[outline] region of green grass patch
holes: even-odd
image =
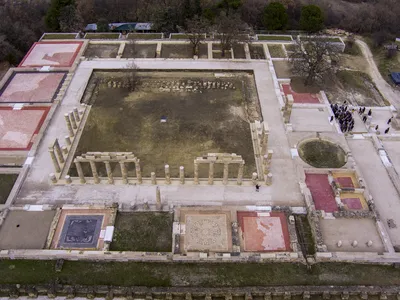
[[[301,37],[301,40],[304,41],[311,41],[318,40],[324,42],[341,42],[340,38],[332,37]]]
[[[258,35],[258,40],[267,40],[284,41],[292,41],[291,35],[290,37],[289,35],[287,36],[270,35]]]
[[[129,33],[127,37],[127,39],[162,39],[162,33]]]
[[[119,39],[120,34],[118,33],[88,33],[85,35],[85,39]]]
[[[253,263],[249,262],[241,263],[168,263],[164,262],[154,263],[132,262],[105,262],[65,261],[62,271],[57,274],[54,269],[55,261],[4,260],[0,260],[0,284],[40,284],[57,282],[64,284],[103,285],[140,286],[182,286],[205,287],[232,287],[255,286],[288,285],[392,285],[396,286],[400,285],[400,271],[392,266],[384,265],[355,264],[345,263],[321,263],[313,265],[310,271],[304,264],[288,263]]]
[[[173,214],[169,213],[147,212],[142,212],[138,213],[118,213],[115,224],[115,234],[110,249],[114,251],[136,251],[159,252],[171,252],[172,246],[172,234]]]
[[[268,45],[268,47],[270,54],[272,58],[286,58],[285,53],[282,47],[282,45],[274,45],[270,44],[272,45]]]
[[[187,39],[190,37],[186,34],[171,34],[171,37],[169,38],[174,39]]]
[[[75,39],[75,38],[77,34],[63,34],[51,33],[49,34],[45,34],[42,38],[42,40],[55,39]]]
[[[14,185],[14,184],[18,177],[18,174],[0,174],[0,204],[5,204],[10,193]]]

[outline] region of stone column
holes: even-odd
[[[71,184],[72,182],[72,180],[70,176],[68,175],[66,175],[65,178],[65,180],[67,184]]]
[[[244,170],[244,162],[240,164],[239,165],[238,174],[237,181],[237,185],[242,185],[243,174]]]
[[[69,117],[69,114],[65,113],[67,114],[64,114],[64,116],[66,123],[69,134],[70,137],[74,137],[74,132],[72,128],[71,121]]]
[[[61,172],[61,169],[55,154],[53,149],[52,147],[48,147],[50,148],[48,149],[51,157],[51,159],[53,163],[55,170],[57,173]]]
[[[68,150],[67,146],[63,146],[61,149],[63,154],[67,156],[68,154]]]
[[[121,161],[119,163],[121,168],[122,180],[124,184],[128,184],[128,176],[126,167],[125,162]]]
[[[208,42],[207,45],[208,59],[213,59],[212,44],[211,42]]]
[[[69,112],[69,117],[71,121],[72,127],[72,128],[76,130],[77,128],[77,126],[73,111]]]
[[[141,171],[140,162],[138,159],[135,163],[136,177],[137,175],[138,184],[142,184],[142,176]]]
[[[179,171],[180,183],[183,184],[185,183],[184,168],[184,166],[180,166]]]
[[[80,183],[83,184],[87,183],[86,182],[82,168],[81,163],[79,161],[75,160],[74,161],[77,171],[78,175],[80,179]]]
[[[151,183],[155,185],[156,184],[157,184],[156,176],[155,172],[151,172]]]
[[[158,185],[156,188],[156,208],[157,210],[161,210],[162,207],[161,202],[161,198],[160,189]]]
[[[270,171],[271,164],[273,152],[273,150],[268,150],[268,151],[267,155],[264,155],[263,164],[264,162],[264,174],[268,174]]]
[[[228,184],[228,175],[229,165],[228,163],[224,163],[223,174],[223,184],[226,185]]]
[[[194,184],[199,184],[199,180],[198,167],[199,167],[197,162],[195,159],[194,164]]]
[[[284,116],[284,123],[290,123],[290,119],[292,110],[293,102],[294,104],[294,99],[292,95],[290,94],[288,94],[286,98],[288,98],[285,100],[287,100],[285,104],[283,118]]]
[[[73,108],[73,112],[76,122],[78,122],[78,124],[81,120],[79,114],[78,108],[76,107]]]
[[[252,181],[253,185],[256,185],[257,183],[258,174],[255,172],[253,172],[252,175]]]
[[[109,161],[104,161],[104,162],[106,169],[108,179],[108,183],[110,184],[114,184],[114,181],[112,172],[111,165]]]
[[[161,56],[162,47],[162,43],[160,42],[157,43],[156,52],[156,58],[160,58]]]
[[[248,43],[244,43],[244,46],[245,56],[247,60],[250,60],[251,58],[249,47],[249,44]]]
[[[54,173],[50,173],[49,176],[50,181],[53,183],[57,183],[57,179],[55,174]]]
[[[209,165],[209,172],[208,183],[209,185],[213,185],[214,173],[214,162],[210,162]]]
[[[272,173],[268,173],[265,180],[266,185],[270,186],[272,183]]]
[[[89,163],[91,168],[93,177],[94,179],[94,183],[96,184],[100,183],[100,179],[98,174],[96,165],[94,161],[90,161]]]
[[[165,183],[167,184],[171,184],[170,173],[169,165],[167,163],[165,166]]]
[[[262,127],[262,131],[261,148],[261,152],[263,156],[266,152],[268,148],[269,130],[269,128],[268,123],[264,122],[263,122]]]
[[[69,136],[65,136],[65,141],[67,146],[71,146],[71,140]]]
[[[59,163],[61,163],[61,164],[65,162],[61,149],[61,148],[59,144],[58,139],[56,139],[54,143],[54,146],[55,152],[57,156]]]

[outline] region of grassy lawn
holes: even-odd
[[[339,38],[333,37],[301,37],[301,40],[306,41],[315,40],[319,40],[325,42],[339,42],[340,44],[341,40]]]
[[[110,249],[114,251],[136,251],[159,252],[171,252],[172,242],[172,234],[173,214],[169,213],[145,212],[138,213],[118,213],[115,225],[115,232],[114,239],[111,245]]]
[[[127,39],[162,39],[162,34],[160,33],[129,33],[127,37]]]
[[[292,39],[290,35],[286,36],[270,35],[258,35],[258,40],[267,40],[284,41],[291,41]]]
[[[398,51],[393,57],[389,58],[387,56],[387,51],[383,46],[381,47],[373,47],[371,41],[367,39],[366,43],[367,42],[373,55],[376,64],[382,76],[389,84],[393,84],[393,83],[389,75],[392,72],[400,72],[400,55]]]
[[[282,45],[268,45],[268,47],[270,54],[272,58],[286,58],[285,53],[282,47]]]
[[[160,263],[122,262],[100,262],[66,261],[61,272],[55,273],[55,261],[1,260],[0,265],[0,284],[30,284],[34,283],[41,284],[53,282],[57,279],[62,284],[105,285],[138,286],[165,286],[224,287],[291,285],[400,285],[400,271],[392,266],[360,264],[332,263],[322,263],[314,265],[309,271],[305,265],[292,263],[203,263]]]
[[[0,204],[4,204],[6,201],[12,189],[14,184],[18,177],[18,174],[0,174]]]
[[[88,33],[85,35],[85,39],[119,39],[120,34],[118,33]]]
[[[188,39],[188,35],[184,34],[171,34],[171,39]]]
[[[59,34],[53,33],[55,34],[45,34],[42,39],[42,40],[51,39],[75,39],[75,38],[77,34]]]

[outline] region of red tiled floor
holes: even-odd
[[[337,177],[339,178],[335,178],[335,182],[336,180],[337,184],[338,182],[340,187],[349,188],[354,188],[354,185],[351,177]]]
[[[353,210],[362,210],[363,208],[363,207],[359,198],[343,198],[345,199],[341,199],[342,203],[347,206],[348,209]]]
[[[334,212],[338,210],[333,191],[329,183],[328,179],[328,175],[324,174],[306,174],[306,183],[311,192],[314,202],[315,206],[317,210],[323,210],[326,212],[330,213]]]
[[[294,99],[294,103],[320,103],[318,96],[316,94],[304,93],[297,93],[293,91],[290,85],[291,84],[282,84],[282,88],[285,95],[292,94],[292,95]]]
[[[29,150],[46,117],[50,107],[25,107],[20,110],[14,110],[10,107],[0,107],[0,150]]]
[[[19,67],[38,67],[42,66],[65,67],[71,67],[83,43],[79,41],[63,41],[57,42],[51,41],[53,42],[37,42],[33,45],[20,64]]]
[[[286,218],[284,213],[274,212],[268,213],[246,212],[238,212],[237,215],[243,236],[244,250],[247,251],[263,252],[274,251],[290,251],[290,240]]]

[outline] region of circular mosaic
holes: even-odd
[[[317,168],[339,168],[343,166],[346,162],[346,154],[344,150],[338,145],[326,140],[316,139],[305,141],[299,144],[298,148],[298,152],[301,159],[310,165]]]

